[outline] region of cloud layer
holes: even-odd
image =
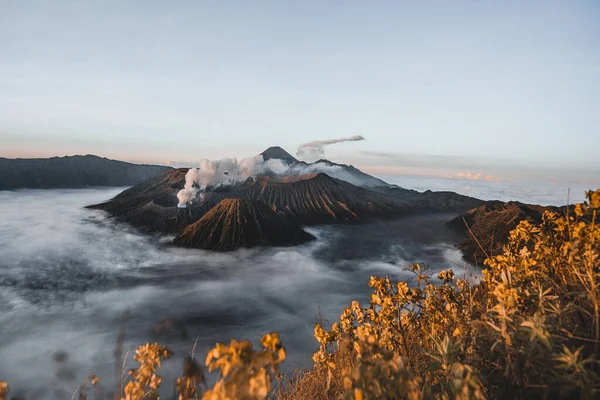
[[[275,330],[280,332],[290,358],[283,370],[293,363],[303,363],[318,346],[312,336],[314,317],[320,307],[326,319],[336,318],[351,300],[367,301],[370,290],[366,283],[372,273],[403,279],[402,264],[417,261],[431,264],[433,271],[451,266],[458,272],[463,266],[460,256],[443,233],[443,221],[434,216],[377,224],[357,231],[354,226],[310,229],[319,239],[302,247],[242,250],[226,254],[169,247],[168,239],[145,236],[126,226],[115,224],[100,211],[86,210],[83,206],[104,201],[120,192],[114,189],[81,190],[0,192],[0,249],[0,376],[11,383],[11,395],[32,399],[70,398],[77,383],[83,382],[91,369],[102,378],[104,388],[113,387],[114,366],[113,351],[121,312],[130,309],[124,352],[153,339],[152,330],[159,321],[169,318],[184,322],[190,335],[187,341],[176,335],[164,335],[157,339],[175,350],[175,357],[164,364],[161,374],[169,385],[181,374],[182,358],[190,352],[198,336],[197,353],[201,355],[217,342],[233,338],[257,341],[264,332]],[[52,355],[58,349],[69,352],[68,366],[76,376],[73,381],[57,380]]]

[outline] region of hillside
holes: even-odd
[[[527,221],[536,225],[542,222],[542,216],[545,211],[551,211],[560,212],[563,208],[533,205],[516,202],[505,202],[495,201],[470,210],[448,222],[448,227],[464,233],[465,237],[457,246],[464,254],[464,258],[474,263],[481,265],[487,256],[493,256],[501,253],[503,246],[508,242],[510,232],[522,221]]]
[[[209,192],[206,198],[211,201],[216,198],[239,197],[254,200],[260,200],[275,210],[291,217],[306,225],[361,220],[370,217],[400,215],[407,213],[414,207],[410,204],[395,200],[376,192],[356,186],[344,181],[333,178],[323,173],[319,173],[308,178],[287,183],[258,180],[234,191],[221,193]]]
[[[177,208],[178,201],[176,195],[179,190],[183,188],[185,180],[186,168],[168,170],[155,177],[149,179],[122,192],[107,202],[86,206],[89,208],[107,211],[111,216],[145,230],[167,233],[173,233],[178,232],[186,226],[197,221],[217,203],[206,204],[202,206],[192,206],[185,208]]]
[[[267,149],[260,154],[265,160],[276,159],[280,159],[289,165],[293,167],[293,170],[300,171],[300,174],[324,172],[335,178],[343,180],[358,186],[370,187],[383,186],[389,186],[386,182],[363,172],[351,165],[341,164],[335,163],[325,159],[321,159],[313,163],[308,163],[300,161],[282,148],[278,146],[274,146]]]
[[[0,190],[9,190],[23,188],[47,189],[52,188],[80,188],[94,186],[129,186],[137,184],[171,169],[170,167],[150,165],[141,165],[107,159],[92,155],[79,156],[73,156],[30,159],[14,159],[0,158]]]
[[[107,211],[116,218],[148,230],[169,233],[177,232],[189,224],[196,221],[223,199],[238,198],[261,201],[271,208],[303,225],[357,221],[373,217],[380,217],[406,214],[412,209],[412,205],[322,174],[302,176],[302,180],[291,179],[289,183],[264,179],[250,180],[239,185],[207,192],[202,202],[195,202],[182,209],[177,207],[176,193],[183,185],[185,177],[185,169],[170,171],[130,188],[107,202],[88,207]]]
[[[362,186],[372,188],[379,186],[388,186],[388,183],[378,178],[363,172],[351,165],[341,164],[335,163],[325,159],[321,159],[310,165],[323,165],[330,168],[335,168],[328,172],[334,177],[348,182],[358,186]]]
[[[313,239],[312,235],[304,231],[300,225],[271,210],[264,202],[237,198],[235,199],[225,199],[220,202],[198,221],[185,228],[181,234],[175,238],[174,243],[181,246],[220,251],[229,251],[244,247],[297,245]]]
[[[423,192],[419,192],[415,190],[398,187],[384,186],[379,186],[372,189],[378,192],[403,201],[413,203],[419,209],[429,212],[433,210],[437,211],[462,212],[481,206],[489,202],[487,202],[476,198],[458,194],[454,192],[446,191],[435,191],[427,190]]]

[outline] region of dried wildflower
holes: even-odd
[[[218,343],[207,355],[206,362],[210,372],[219,369],[221,377],[211,389],[207,390],[203,397],[205,399],[265,399],[271,388],[271,382],[279,376],[279,366],[285,359],[286,355],[285,350],[281,344],[278,333],[268,333],[261,338],[261,345],[264,350],[258,351],[254,350],[252,344],[248,341],[231,340],[229,344]]]
[[[0,381],[0,400],[6,400],[8,393],[8,383],[5,381]]]
[[[326,331],[321,325],[315,326],[315,337],[321,346],[313,357],[316,371],[326,371],[327,389],[335,387],[340,398],[430,398],[481,399],[487,397],[543,397],[553,392],[539,388],[554,388],[566,397],[591,397],[599,395],[600,379],[595,371],[600,353],[600,227],[596,219],[600,201],[600,191],[588,193],[589,204],[579,204],[570,216],[547,212],[539,226],[523,221],[513,230],[503,252],[486,260],[481,284],[473,284],[464,279],[456,279],[452,270],[441,271],[437,277],[444,282],[442,286],[431,285],[423,265],[415,264],[407,269],[416,276],[416,287],[410,287],[404,282],[393,283],[386,277],[371,277],[368,285],[373,288],[369,306],[363,307],[355,301],[343,311],[335,330]],[[557,347],[566,341],[589,344],[574,351]],[[340,381],[336,386],[331,382],[332,375]],[[582,320],[584,314],[591,318]]]
[[[125,400],[158,399],[158,390],[162,383],[162,378],[156,373],[158,368],[161,366],[163,358],[168,358],[173,354],[169,349],[157,343],[151,344],[147,344],[139,347],[133,359],[141,365],[136,369],[129,370],[130,381],[125,386],[123,395],[120,399]]]

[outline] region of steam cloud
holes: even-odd
[[[195,199],[198,194],[204,192],[208,186],[224,186],[234,184],[267,172],[278,174],[295,175],[308,174],[318,172],[324,172],[340,179],[346,180],[351,183],[360,184],[356,179],[343,171],[340,166],[321,163],[290,165],[279,159],[264,160],[262,155],[246,158],[238,162],[236,158],[226,158],[219,160],[212,160],[204,159],[200,161],[199,167],[190,169],[185,176],[185,184],[184,189],[180,190],[177,195],[179,208],[186,208],[188,203]],[[346,138],[334,139],[305,143],[298,148],[297,155],[315,159],[323,155],[325,146],[341,142],[366,140],[361,134]]]
[[[321,158],[324,154],[324,147],[332,144],[351,141],[361,141],[366,139],[360,135],[356,135],[347,138],[333,139],[321,141],[315,141],[303,144],[298,148],[297,152],[297,156],[310,159],[316,159]]]
[[[272,173],[270,174],[293,176],[320,173],[326,173],[332,177],[346,181],[358,186],[365,185],[365,181],[347,171],[342,166],[325,162],[288,164],[280,159],[273,159],[265,160],[260,156],[246,158],[238,162],[236,158],[226,158],[219,160],[201,160],[198,168],[193,168],[188,171],[185,177],[185,184],[184,189],[180,190],[177,195],[179,208],[186,208],[188,203],[199,197],[201,203],[207,187],[215,187],[232,185],[258,175]]]
[[[195,198],[198,193],[205,191],[208,186],[219,186],[230,185],[247,179],[266,172],[272,172],[278,174],[282,174],[288,171],[288,166],[282,160],[276,159],[272,159],[265,161],[261,155],[253,157],[246,158],[238,162],[237,158],[226,158],[219,160],[212,160],[205,159],[201,160],[198,168],[193,168],[188,171],[185,177],[186,182],[184,188],[178,192],[177,196],[179,201],[178,207],[185,208],[188,203]]]
[[[292,176],[320,173],[325,173],[333,177],[361,186],[364,182],[348,173],[340,166],[321,162],[310,164],[303,163],[290,165],[279,159],[271,159],[264,161],[262,155],[244,159],[240,163],[234,158],[227,158],[213,161],[205,159],[201,160],[199,167],[190,169],[187,173],[185,178],[186,182],[184,188],[178,192],[179,208],[184,208],[199,195],[201,200],[207,187],[228,186],[262,174],[269,173]]]

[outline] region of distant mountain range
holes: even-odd
[[[107,159],[92,155],[79,155],[62,157],[22,159],[14,159],[0,158],[0,190],[10,190],[22,188],[48,189],[53,188],[80,188],[94,186],[129,186],[137,184],[172,169],[168,167],[151,165],[141,165]]]

